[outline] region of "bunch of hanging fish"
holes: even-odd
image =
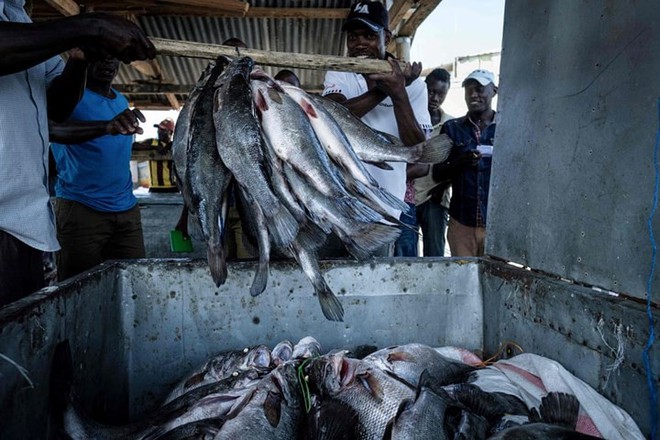
[[[342,106],[324,98],[308,94],[301,89],[275,81],[259,70],[253,70],[253,61],[248,56],[232,60],[220,57],[206,68],[191,94],[177,121],[173,146],[173,156],[179,186],[192,219],[200,226],[208,247],[207,258],[213,281],[219,286],[225,282],[227,273],[224,239],[229,200],[233,197],[237,205],[245,237],[258,248],[259,261],[250,293],[255,297],[266,289],[271,251],[296,260],[312,284],[326,318],[335,321],[343,320],[343,307],[320,274],[316,252],[330,233],[337,234],[352,255],[361,260],[369,258],[372,252],[394,241],[400,233],[399,211],[407,209],[406,204],[379,186],[362,162],[374,163],[388,169],[387,161],[438,163],[446,160],[452,145],[451,139],[443,135],[414,146],[404,146],[397,138],[370,129]]]
[[[421,344],[409,344],[373,351],[360,359],[345,350],[320,355],[320,345],[313,337],[305,337],[295,345],[283,340],[271,350],[262,345],[247,349],[220,353],[180,381],[160,406],[130,424],[115,426],[102,425],[87,418],[65,387],[50,393],[61,396],[62,414],[56,415],[55,420],[61,420],[63,432],[72,439],[177,440],[206,439],[226,440],[258,439],[343,440],[548,439],[591,439],[595,438],[575,431],[580,405],[576,397],[565,393],[548,392],[538,409],[529,407],[515,395],[498,392],[485,392],[470,382],[479,371],[479,367],[463,363],[451,354],[455,347],[434,348]],[[66,351],[59,350],[53,362],[54,369],[71,363]],[[68,382],[60,377],[55,373],[50,381],[55,384]]]

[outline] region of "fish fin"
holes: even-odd
[[[482,416],[488,420],[493,422],[502,417],[506,411],[495,396],[482,390],[478,387],[472,384],[461,383],[453,387],[453,400],[461,404],[464,409],[467,409],[475,414]],[[433,387],[431,389],[435,391]]]
[[[355,376],[361,381],[361,382],[364,387],[368,390],[372,397],[378,401],[378,402],[382,402],[384,395],[384,391],[382,387],[375,376],[368,371]]]
[[[296,239],[300,244],[301,246],[311,250],[315,250],[323,246],[327,237],[327,233],[319,226],[311,222],[307,222],[300,227]]]
[[[483,439],[487,438],[487,435],[489,427],[489,422],[483,417],[466,410],[462,410],[460,414],[460,418],[454,440],[460,440]]]
[[[141,440],[177,440],[198,439],[215,438],[226,420],[224,417],[217,417],[215,418],[203,419],[177,426],[170,430],[167,425],[163,425],[159,426],[142,438]]]
[[[358,221],[367,223],[379,221],[383,219],[382,215],[377,212],[372,208],[355,198],[348,196],[344,196],[335,200],[336,205],[341,214]]]
[[[366,161],[364,161],[367,163],[381,169],[390,171],[394,169],[386,162],[382,161],[380,162]]]
[[[368,259],[372,252],[382,247],[395,241],[400,235],[400,229],[394,226],[377,223],[372,223],[359,228],[349,234],[342,234],[340,237],[349,251],[359,260],[363,260]]]
[[[209,242],[207,250],[207,259],[213,280],[217,287],[225,283],[227,276],[226,255],[222,243],[217,243]]]
[[[446,161],[453,147],[453,141],[445,134],[440,134],[418,145],[422,150],[418,163],[440,163]]]
[[[335,399],[324,400],[319,410],[318,421],[311,438],[318,440],[331,440],[335,439],[356,440],[359,438],[359,415],[357,411],[347,404]]]
[[[261,112],[264,112],[269,110],[269,108],[266,100],[261,89],[258,89],[253,95],[253,101],[255,105],[256,109],[257,109]]]
[[[550,392],[541,399],[541,403],[539,407],[539,412],[541,417],[544,422],[563,426],[574,431],[576,428],[580,405],[579,401],[575,395],[561,392]]]
[[[414,362],[415,360],[410,354],[404,351],[400,351],[402,352],[390,352],[387,356],[387,360],[390,362],[402,361],[405,362]]]
[[[331,321],[342,322],[344,313],[343,307],[337,296],[332,291],[325,281],[321,277],[321,282],[316,283],[315,290],[323,313],[326,318]]]
[[[253,282],[250,289],[250,294],[254,297],[259,295],[266,289],[269,276],[269,255],[260,256],[259,262],[255,271]]]
[[[383,201],[393,208],[404,212],[408,210],[408,205],[402,200],[398,198],[385,189],[379,187],[376,195]]]
[[[282,395],[278,392],[269,391],[266,396],[264,400],[263,407],[264,414],[269,423],[273,427],[277,427],[280,421],[281,415]]]
[[[202,383],[206,375],[205,371],[192,376],[185,381],[183,385],[184,390],[185,390],[191,387],[199,384]]]
[[[390,192],[377,186],[370,187],[361,182],[349,177],[346,181],[347,187],[353,192],[361,198],[359,199],[372,208],[384,217],[388,216],[386,210],[379,206],[378,200],[388,205],[393,209],[404,211],[408,211],[408,206],[405,202],[391,194]]]
[[[280,205],[278,210],[274,213],[265,213],[267,216],[268,229],[275,245],[279,247],[286,247],[294,240],[298,232],[299,228],[298,222],[288,209],[284,205]]]
[[[299,103],[301,107],[307,115],[308,117],[316,119],[319,117],[316,111],[312,105],[306,99],[302,99]]]

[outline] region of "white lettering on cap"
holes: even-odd
[[[367,4],[364,4],[360,5],[356,5],[356,7],[355,12],[363,14],[369,14],[368,6]]]

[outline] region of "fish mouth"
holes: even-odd
[[[344,386],[348,384],[354,379],[356,367],[357,367],[356,362],[342,355],[343,356],[337,356],[333,361],[333,366],[334,372],[339,379],[341,386]]]

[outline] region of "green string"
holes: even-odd
[[[304,372],[304,368],[307,363],[311,361],[311,358],[308,358],[301,363],[297,370],[299,383],[302,391],[303,399],[304,404],[306,413],[309,413],[312,405],[311,400],[311,394],[309,390],[308,378],[306,378]]]

